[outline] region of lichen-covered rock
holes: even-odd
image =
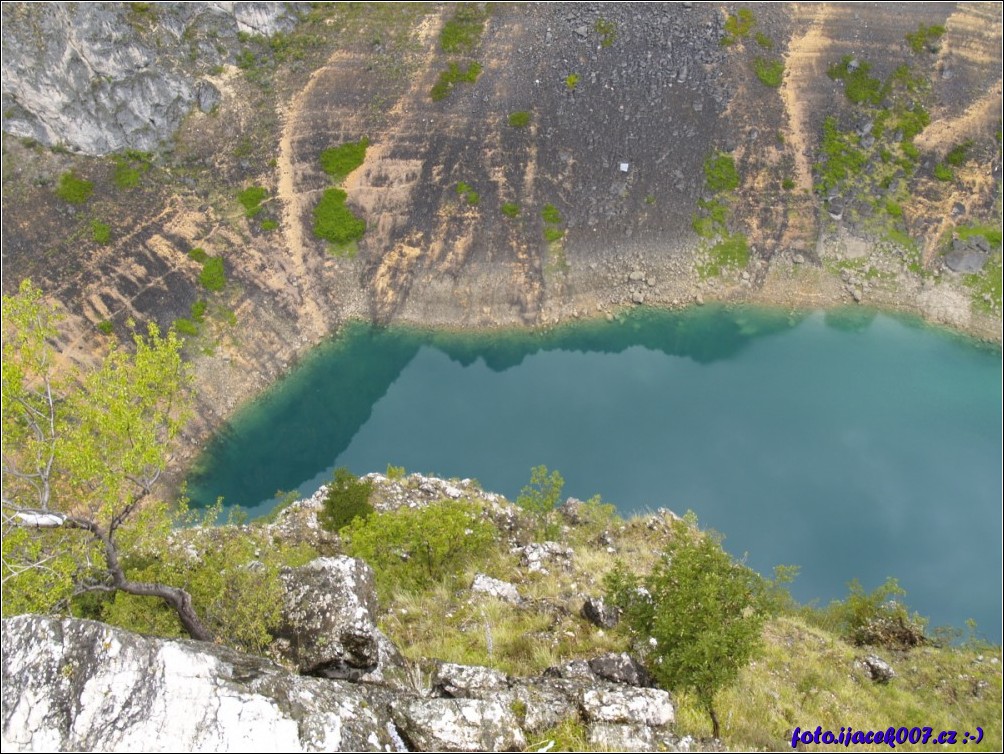
[[[377,627],[375,621],[377,605],[373,571],[364,561],[342,556],[328,558],[319,558],[299,568],[285,568],[281,574],[283,589],[283,623],[276,635],[275,651],[298,666],[301,672],[311,675],[370,682],[392,682],[404,663],[399,652]]]
[[[616,607],[606,604],[605,600],[601,597],[586,599],[581,609],[580,613],[582,617],[599,627],[608,629],[616,626],[619,621],[620,613]]]
[[[582,660],[571,660],[556,666],[549,667],[544,672],[544,676],[550,678],[557,678],[590,681],[595,681],[596,677],[589,665],[588,661]]]
[[[16,136],[29,137],[49,146],[60,144],[82,153],[99,155],[127,148],[150,151],[170,137],[196,103],[205,111],[212,109],[214,87],[203,79],[216,66],[233,61],[239,49],[238,32],[266,35],[291,28],[296,22],[296,10],[286,3],[184,3],[158,4],[100,3],[9,3],[3,5],[3,57],[2,84],[3,130]]]
[[[513,552],[519,556],[521,565],[531,572],[548,573],[548,567],[567,571],[571,569],[574,552],[567,546],[551,541],[539,543],[531,543],[523,547],[515,548]]]
[[[876,655],[872,654],[865,657],[859,661],[861,666],[869,675],[874,682],[884,684],[895,678],[896,674],[894,670],[890,664]]]
[[[398,699],[390,704],[391,715],[403,739],[413,750],[428,751],[502,751],[523,750],[526,746],[526,740],[513,712],[508,706],[497,700],[465,699]]]
[[[654,685],[650,675],[638,661],[626,653],[608,653],[589,660],[589,667],[597,677],[613,682],[638,687],[645,687]]]
[[[2,728],[4,751],[106,750],[111,751],[284,751],[385,750],[395,745],[387,730],[387,720],[379,718],[360,689],[350,683],[297,676],[263,659],[249,657],[218,646],[198,642],[144,637],[92,621],[24,615],[4,620],[2,633],[3,653]]]
[[[488,576],[484,574],[479,573],[474,576],[471,588],[472,592],[487,595],[515,605],[520,605],[523,601],[515,585]]]
[[[640,752],[657,751],[656,738],[651,728],[643,725],[598,723],[592,723],[588,729],[588,740],[591,745],[602,751],[636,751]]]
[[[435,693],[449,697],[482,698],[497,697],[499,692],[509,689],[506,675],[496,670],[481,666],[472,666],[449,663],[442,663],[437,666],[432,678],[432,685]]]
[[[594,723],[639,724],[651,726],[663,726],[673,723],[675,714],[670,696],[667,692],[656,689],[621,687],[600,688],[584,688],[580,698],[580,705],[587,719]]]
[[[559,679],[541,678],[527,680],[515,679],[511,688],[512,707],[526,733],[537,733],[555,727],[565,720],[578,718],[578,707],[576,699],[580,687],[573,681],[567,681]]]

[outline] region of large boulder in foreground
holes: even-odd
[[[249,657],[215,645],[189,641],[148,638],[92,621],[24,615],[2,621],[2,734],[4,751],[104,750],[109,751],[276,751],[389,750],[397,747],[385,719],[381,720],[359,687],[347,682],[297,676],[266,660]]]
[[[282,569],[281,578],[283,589],[283,622],[272,649],[281,657],[296,664],[302,673],[330,678],[377,683],[391,683],[402,674],[403,660],[397,649],[376,626],[377,602],[373,571],[365,562],[348,557],[317,558],[302,567]]]

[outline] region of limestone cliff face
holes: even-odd
[[[80,3],[12,4],[3,6],[3,44],[2,95],[3,131],[51,146],[60,145],[85,154],[99,155],[127,148],[151,151],[171,136],[194,106],[209,112],[220,96],[206,76],[222,64],[234,62],[240,32],[267,36],[295,25],[294,13],[283,3],[219,3],[199,4],[114,4]]]

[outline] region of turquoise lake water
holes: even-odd
[[[546,333],[458,334],[351,324],[340,338],[316,349],[293,373],[239,415],[210,445],[189,477],[189,495],[200,505],[222,496],[226,505],[243,505],[255,516],[271,509],[277,489],[314,492],[338,464],[358,474],[385,470],[388,463],[425,473],[478,479],[484,488],[515,498],[536,464],[559,470],[566,480],[565,493],[585,499],[597,493],[625,514],[665,507],[682,514],[691,508],[702,525],[723,532],[727,549],[767,576],[778,563],[802,567],[791,591],[800,601],[840,599],[855,576],[869,591],[893,575],[907,591],[906,604],[939,624],[959,626],[970,617],[993,642],[1001,638],[1001,350],[908,320],[856,309],[794,315],[774,310],[705,307],[684,312],[635,310],[621,322],[572,325]]]

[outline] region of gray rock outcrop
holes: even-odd
[[[212,644],[144,637],[97,622],[26,615],[3,620],[3,654],[2,729],[4,750],[211,751],[233,750],[280,751],[384,750],[394,745],[385,723],[368,702],[362,687],[347,682],[304,677],[293,674],[266,660],[249,657]]]
[[[3,51],[2,90],[3,130],[16,136],[32,138],[48,146],[61,145],[86,154],[100,155],[127,148],[149,151],[171,136],[194,106],[210,112],[221,94],[207,78],[218,66],[233,62],[239,47],[239,32],[267,36],[296,25],[295,9],[284,3],[216,3],[195,4],[13,3],[3,5]]]
[[[613,683],[597,677],[586,660],[570,661],[554,672],[535,678],[512,678],[493,668],[440,663],[427,689],[301,676],[265,659],[247,656],[213,644],[145,637],[91,621],[25,615],[3,620],[3,664],[2,729],[4,750],[212,751],[427,750],[522,750],[541,733],[570,719],[584,726],[591,742],[611,749],[674,750],[678,743],[671,730],[675,711],[668,692]],[[313,570],[348,569],[359,577],[357,565],[348,558],[337,566],[315,560]],[[613,656],[595,659],[602,665]]]
[[[379,683],[392,682],[404,665],[398,650],[375,625],[377,603],[373,570],[363,561],[343,556],[328,558],[319,558],[301,567],[284,569],[281,575],[283,590],[283,624],[277,633],[274,651],[280,656],[296,664],[302,673],[332,678]]]

